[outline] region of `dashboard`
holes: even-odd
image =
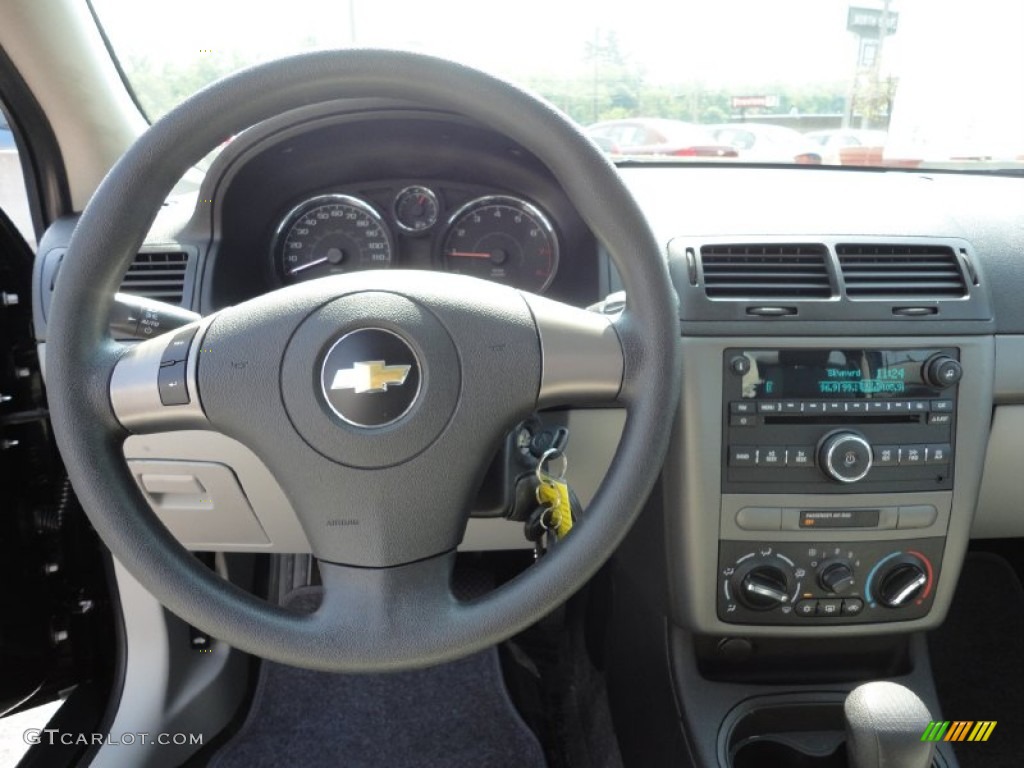
[[[671,617],[677,625],[714,635],[826,637],[838,628],[852,636],[933,628],[945,616],[971,536],[1024,536],[1014,500],[1022,492],[1014,438],[1024,426],[1024,269],[1020,179],[866,169],[776,168],[640,163],[619,168],[664,248],[678,298],[684,367],[680,417],[661,489]],[[205,315],[295,282],[361,269],[437,270],[475,275],[584,307],[621,288],[610,262],[549,170],[515,142],[460,117],[376,100],[314,106],[261,124],[226,142],[197,187],[184,183],[158,217],[141,252],[137,277],[167,272],[166,254],[182,253],[182,304]],[[217,504],[231,511],[210,528],[205,514],[172,531],[193,549],[302,552],[309,547],[279,487],[258,458],[230,439],[194,429],[129,437],[124,453],[137,477],[171,467],[223,489]],[[586,505],[611,460],[624,421],[621,410],[581,409],[548,416],[569,429],[574,488]],[[517,467],[500,453],[483,486],[487,520],[472,520],[463,546],[486,549],[524,546],[520,523],[504,520]],[[47,292],[74,221],[54,225],[38,250],[36,332],[44,339]],[[164,521],[177,520],[172,493],[147,494]]]

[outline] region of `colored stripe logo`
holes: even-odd
[[[971,741],[976,742],[988,741],[998,721],[931,721],[922,735],[921,741],[934,742],[942,741],[957,742]]]

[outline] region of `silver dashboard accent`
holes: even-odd
[[[620,340],[611,319],[600,313],[579,309],[532,294],[522,293],[532,313],[540,335],[542,358],[542,372],[538,403],[540,407],[562,403],[610,402],[617,397],[621,389],[624,371],[624,356]]]
[[[191,344],[186,362],[186,383],[190,398],[189,404],[166,406],[161,402],[158,383],[162,357],[168,345],[181,328],[137,344],[116,363],[110,384],[110,398],[115,415],[124,427],[134,433],[157,432],[184,429],[209,429],[209,423],[201,406],[197,381],[197,369],[199,350],[205,333],[214,316],[210,316],[201,320]]]

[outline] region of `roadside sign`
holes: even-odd
[[[755,96],[735,96],[731,98],[731,105],[733,109],[758,108],[777,108],[779,104],[779,99],[778,95],[759,95]]]
[[[863,37],[878,35],[882,22],[883,11],[879,9],[850,6],[848,10],[848,16],[847,27],[848,31],[854,32]],[[898,12],[889,11],[887,15],[886,30],[886,35],[892,35],[897,31],[898,19]]]

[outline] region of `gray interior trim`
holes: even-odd
[[[665,478],[666,531],[670,574],[670,613],[675,623],[692,630],[722,635],[815,637],[841,632],[848,636],[929,629],[939,625],[948,610],[969,538],[981,477],[985,444],[988,439],[992,408],[991,384],[994,366],[994,343],[992,337],[929,337],[927,344],[960,347],[965,374],[961,383],[957,427],[957,457],[947,540],[933,608],[926,618],[884,625],[812,626],[793,628],[725,624],[717,618],[716,605],[718,540],[722,525],[721,469],[722,355],[726,348],[750,343],[748,338],[691,338],[684,338],[684,373],[680,419],[666,465]],[[912,337],[847,337],[843,342],[853,347],[920,347],[922,340]],[[746,506],[795,507],[807,499],[781,494],[750,494]],[[785,337],[772,340],[773,347],[815,347],[834,343],[834,339]],[[886,494],[887,506],[930,503],[926,494]],[[893,531],[893,538],[902,538],[902,532]],[[800,541],[798,532],[788,540]]]
[[[985,456],[984,470],[976,514],[971,531],[972,538],[1024,537],[1024,510],[1021,505],[1024,498],[1024,450],[1021,437],[1024,433],[1024,406],[1001,405],[994,409],[992,427]]]
[[[599,313],[578,309],[528,293],[522,293],[537,325],[541,341],[542,369],[538,406],[569,402],[579,404],[591,401],[612,401],[621,390],[624,368],[623,349],[611,318]]]
[[[146,123],[125,89],[85,3],[74,0],[33,0],[33,2],[5,3],[4,22],[0,27],[0,44],[16,66],[47,116],[58,141],[65,166],[74,208],[81,211],[99,183],[128,146],[146,129]],[[61,25],[55,26],[54,19],[61,19]]]
[[[125,440],[123,449],[126,460],[201,462],[212,462],[230,468],[236,477],[244,495],[269,543],[264,546],[255,546],[251,543],[240,543],[226,535],[224,540],[203,542],[204,548],[231,551],[310,552],[309,543],[287,498],[265,464],[249,449],[239,442],[217,432],[198,430],[183,430],[142,435],[132,435]],[[158,508],[153,509],[159,516],[163,516]],[[215,504],[228,505],[216,499]]]
[[[994,400],[997,404],[1008,403],[1024,403],[1024,335],[995,335],[995,359]]]
[[[197,462],[229,468],[242,492],[241,499],[225,499],[214,496],[209,504],[185,511],[190,515],[200,514],[200,509],[229,519],[213,520],[200,531],[180,528],[172,518],[181,510],[162,508],[153,494],[144,494],[152,509],[184,546],[194,550],[236,552],[249,551],[295,553],[310,553],[310,545],[289,500],[270,471],[258,456],[240,442],[217,432],[206,430],[182,430],[129,436],[123,444],[124,455],[135,477],[145,471],[157,471],[161,474],[192,476]],[[571,435],[566,452],[569,463],[569,479],[584,508],[590,504],[610,466],[625,424],[626,412],[622,409],[577,409],[566,412],[566,423]],[[499,518],[470,518],[459,551],[478,551],[532,548],[523,535],[522,524]],[[238,532],[226,524],[232,519],[245,521],[245,515],[253,515],[267,542],[262,544],[239,539]],[[182,500],[191,505],[196,499]]]
[[[880,541],[922,538],[945,535],[948,529],[953,493],[946,491],[928,493],[888,493],[835,495],[811,494],[723,494],[721,500],[720,537],[729,540],[774,541],[805,541],[816,544],[823,536],[831,541]],[[884,530],[860,528],[820,530],[792,530],[787,524],[787,517],[797,518],[797,510],[806,509],[864,508],[877,509],[913,506],[928,505],[936,509],[936,519],[932,524],[922,528],[897,528],[897,515],[892,515],[892,528]],[[782,529],[777,531],[745,530],[737,524],[737,515],[741,509],[762,506],[783,507]],[[762,503],[770,496],[773,500],[771,505]]]
[[[109,730],[113,743],[120,734],[150,734],[153,740],[146,744],[138,737],[133,744],[112,743],[101,746],[90,764],[91,768],[121,768],[127,764],[144,768],[170,768],[178,766],[201,746],[196,744],[156,744],[156,735],[163,733],[201,734],[203,743],[208,743],[232,718],[244,695],[247,683],[247,666],[245,656],[218,641],[201,653],[191,648],[188,625],[168,611],[115,559],[114,571],[123,612],[125,630],[126,666],[122,696],[116,716]],[[221,574],[226,575],[221,561]]]

